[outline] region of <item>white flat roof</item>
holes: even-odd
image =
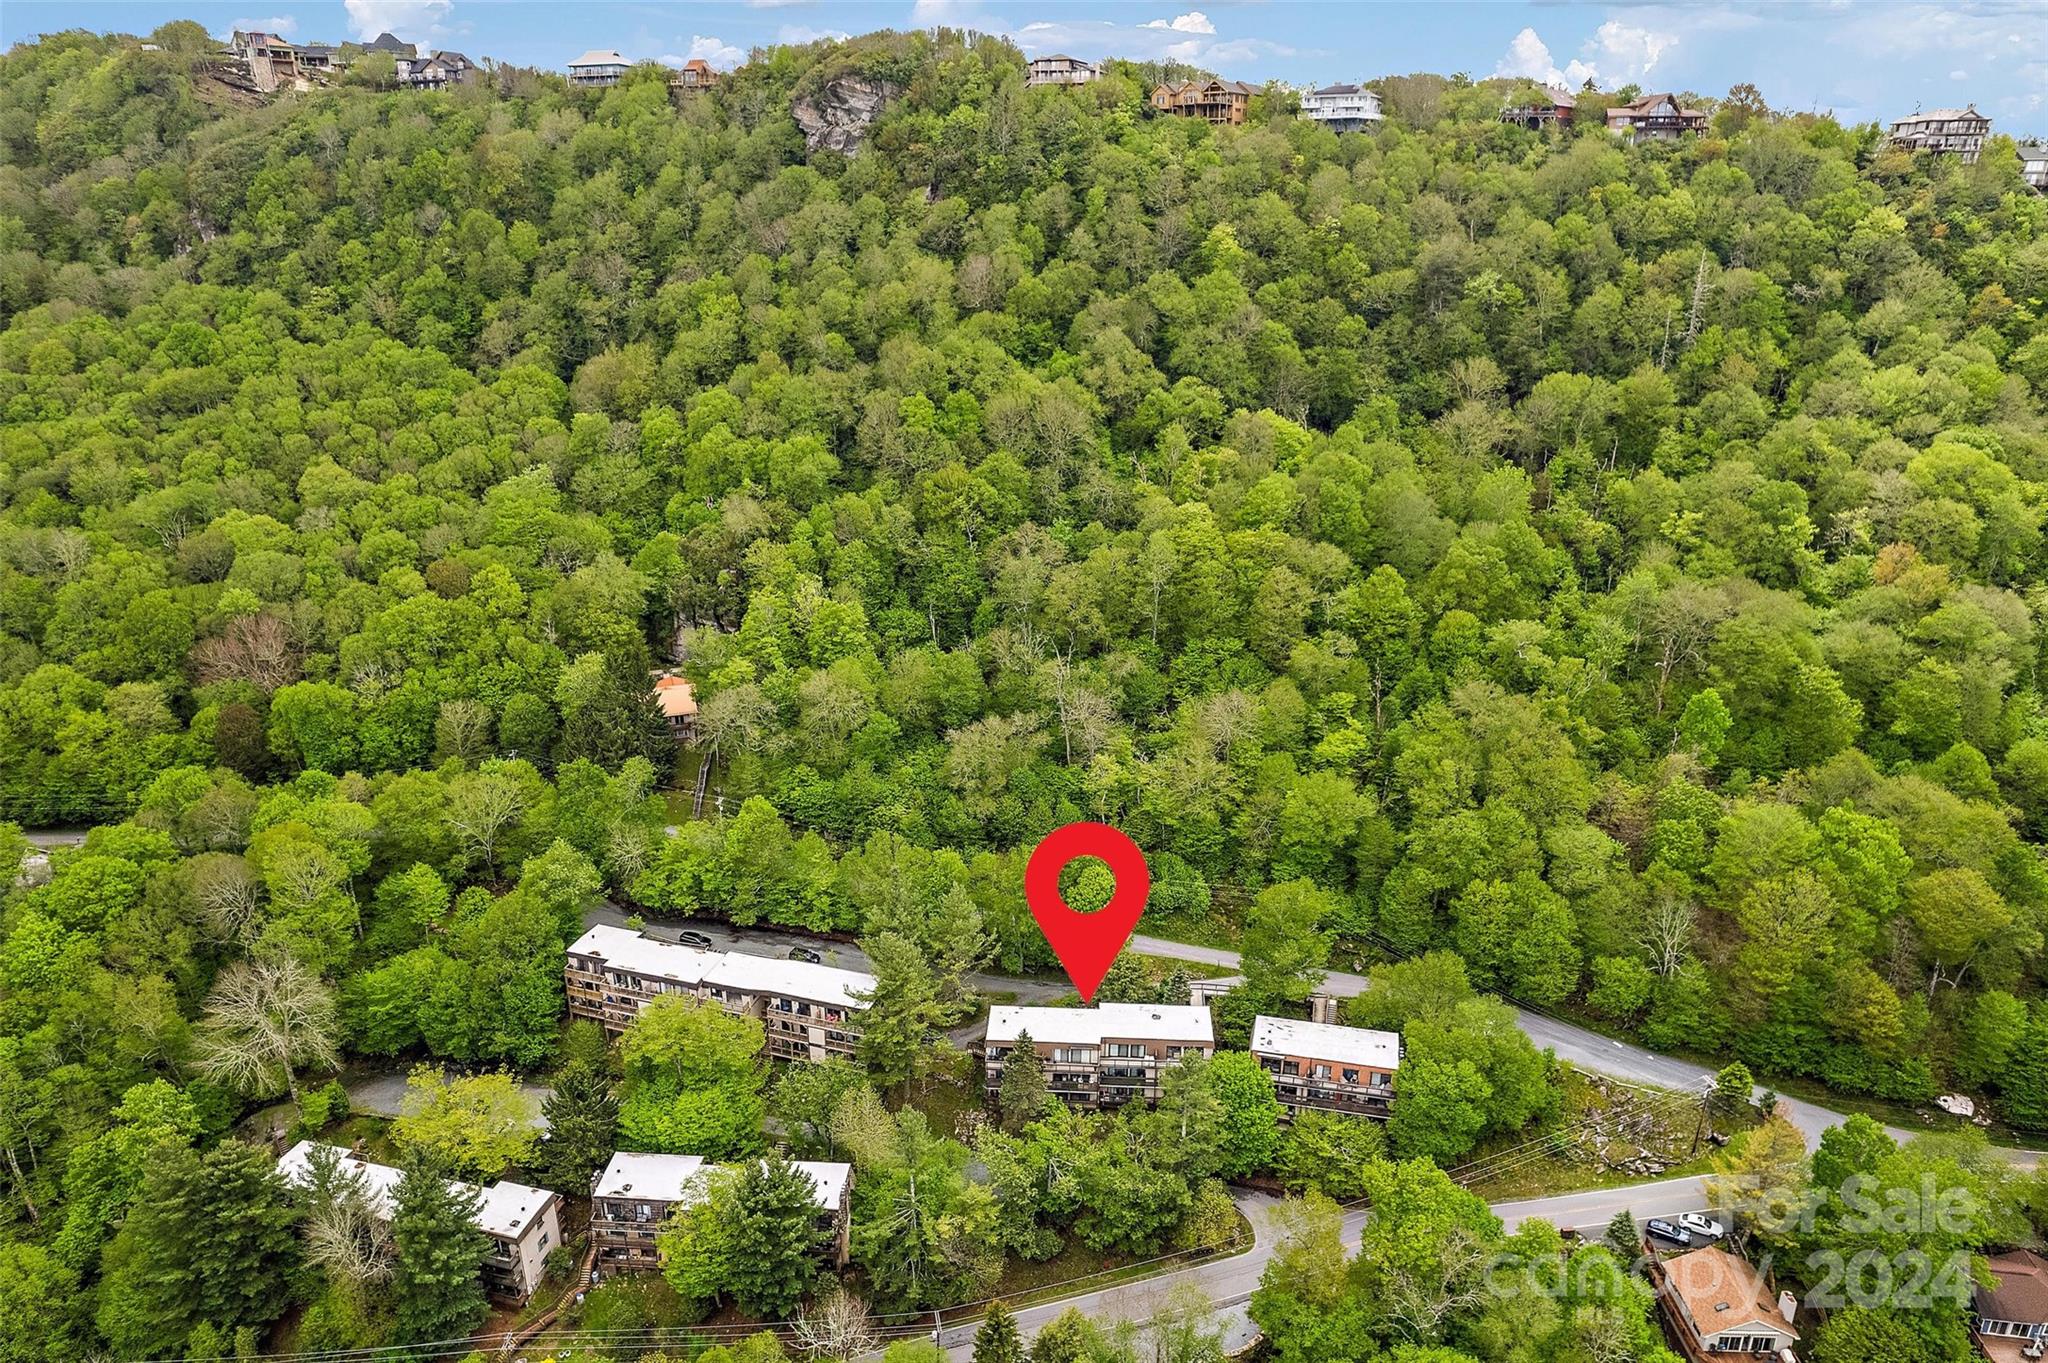
[[[779,994],[849,1009],[864,1006],[852,996],[854,990],[871,991],[876,983],[872,975],[830,966],[736,952],[706,951],[657,940],[623,928],[599,924],[588,929],[568,948],[571,954],[600,958],[607,967],[696,987],[706,983],[750,993]]]
[[[476,1192],[479,1202],[477,1225],[487,1233],[516,1241],[554,1195],[551,1191],[504,1180],[481,1188],[451,1179],[451,1187]],[[404,1174],[399,1169],[363,1158],[339,1147],[325,1145],[340,1157],[339,1170],[359,1176],[368,1190],[372,1207],[378,1216],[389,1221],[395,1204],[396,1189]],[[311,1181],[311,1155],[322,1143],[302,1140],[279,1157],[278,1169],[288,1182],[299,1187]]]
[[[499,1181],[481,1189],[477,1223],[484,1232],[516,1241],[555,1195],[548,1190],[509,1181]]]
[[[751,993],[783,995],[853,1010],[865,1006],[852,996],[855,990],[871,992],[877,983],[872,975],[820,964],[758,956],[737,952],[727,952],[704,975],[704,982]]]
[[[596,1181],[593,1195],[599,1197],[642,1197],[665,1202],[687,1201],[691,1183],[700,1173],[715,1168],[699,1156],[632,1152],[616,1152]],[[836,1210],[851,1176],[851,1165],[843,1163],[792,1161],[792,1166],[808,1175],[816,1186],[818,1206],[827,1210]]]
[[[600,924],[587,929],[568,949],[571,954],[596,956],[613,968],[694,985],[701,981],[708,970],[720,959],[721,953],[700,950],[674,943],[664,942],[624,928]]]
[[[1252,1030],[1250,1048],[1253,1053],[1273,1053],[1368,1066],[1383,1070],[1397,1069],[1400,1055],[1400,1036],[1393,1032],[1258,1015]]]
[[[685,1186],[705,1165],[701,1156],[621,1151],[614,1154],[595,1182],[593,1195],[603,1197],[643,1196],[665,1201],[679,1200]]]
[[[1213,1043],[1214,1033],[1210,1010],[1198,1006],[1107,1003],[1093,1008],[1065,1008],[1022,1006],[999,1006],[991,1009],[987,1035],[989,1041],[1014,1041],[1021,1032],[1028,1032],[1034,1041],[1068,1044],[1100,1044],[1105,1038]]]

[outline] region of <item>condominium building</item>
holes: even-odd
[[[1991,127],[1991,120],[1969,105],[1962,109],[1940,109],[1916,113],[1893,124],[1890,139],[1893,144],[1910,151],[1925,151],[1956,156],[1965,164],[1975,163]]]
[[[592,1241],[598,1268],[613,1272],[656,1271],[659,1267],[657,1238],[671,1211],[679,1204],[687,1205],[701,1195],[701,1177],[716,1167],[695,1155],[617,1152],[594,1180],[592,1191]],[[849,1257],[851,1165],[843,1163],[792,1161],[792,1165],[813,1182],[821,1222],[830,1232],[834,1264],[843,1267]]]
[[[1073,1105],[1090,1107],[1111,1106],[1134,1100],[1157,1100],[1161,1072],[1188,1054],[1213,1055],[1214,1025],[1208,1009],[1194,1006],[1108,1003],[1092,1008],[999,1006],[991,1010],[985,1044],[986,1090],[991,1101],[998,1094],[1007,1059],[1026,1036],[1042,1062],[1050,1092]]]
[[[1392,1032],[1260,1015],[1255,1018],[1249,1050],[1274,1078],[1277,1098],[1290,1116],[1307,1108],[1385,1118],[1393,1095],[1393,1077],[1400,1063],[1400,1036]]]
[[[1071,86],[1089,83],[1100,78],[1101,73],[1099,65],[1061,54],[1055,54],[1033,59],[1027,65],[1026,87]]]
[[[560,1198],[551,1191],[509,1181],[499,1181],[482,1187],[456,1182],[452,1186],[478,1195],[477,1225],[492,1242],[482,1267],[486,1287],[494,1297],[522,1301],[531,1295],[543,1276],[547,1256],[562,1240],[559,1219]],[[368,1196],[373,1213],[388,1223],[393,1214],[402,1171],[337,1147],[303,1140],[285,1152],[278,1162],[279,1173],[294,1187],[307,1187],[313,1182],[313,1156],[316,1149],[331,1150],[339,1161],[339,1170],[360,1180]]]
[[[1304,94],[1301,99],[1301,112],[1303,117],[1320,123],[1336,132],[1366,131],[1377,127],[1383,119],[1380,97],[1375,91],[1358,84],[1338,83]]]
[[[758,1018],[764,1022],[768,1055],[779,1060],[821,1060],[834,1055],[851,1057],[860,1036],[851,1018],[865,1003],[855,995],[873,991],[873,975],[800,961],[705,950],[659,941],[626,929],[601,925],[590,928],[568,948],[565,975],[570,1014],[598,1022],[611,1032],[623,1032],[650,1000],[663,994],[682,993],[714,1001],[730,1013]]]

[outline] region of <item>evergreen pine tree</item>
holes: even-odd
[[[725,1282],[734,1305],[760,1319],[780,1319],[793,1313],[816,1277],[828,1234],[822,1227],[814,1179],[778,1154],[746,1166],[735,1187],[735,1217],[729,1242],[733,1251]]]
[[[1015,1318],[1001,1301],[992,1304],[975,1338],[971,1363],[1025,1363],[1027,1355]]]
[[[295,1211],[268,1155],[250,1144],[229,1140],[204,1153],[166,1145],[153,1156],[138,1200],[108,1255],[110,1285],[102,1302],[101,1325],[120,1349],[154,1352],[172,1341],[182,1342],[203,1321],[228,1334],[239,1324],[271,1321],[285,1304],[289,1275],[296,1261]]]
[[[1014,1046],[1004,1064],[1004,1072],[998,1088],[998,1108],[1005,1128],[1014,1131],[1041,1116],[1051,1098],[1042,1060],[1027,1030],[1019,1033]]]
[[[545,1186],[580,1194],[588,1190],[596,1173],[609,1159],[617,1147],[618,1104],[611,1092],[610,1078],[598,1067],[580,1062],[569,1065],[558,1077],[543,1107],[549,1130],[538,1151],[537,1167]]]
[[[1604,1242],[1625,1265],[1634,1263],[1642,1251],[1642,1237],[1634,1217],[1628,1209],[1624,1208],[1616,1213],[1607,1225],[1604,1236]]]
[[[477,1225],[479,1202],[475,1189],[451,1184],[430,1161],[416,1158],[408,1162],[396,1191],[392,1231],[397,1256],[392,1285],[395,1339],[402,1343],[461,1337],[475,1330],[489,1310],[480,1271],[491,1244]]]

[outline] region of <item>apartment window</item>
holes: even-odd
[[[1284,1060],[1281,1065],[1281,1073],[1288,1076],[1300,1076],[1300,1067],[1299,1062],[1294,1060]]]
[[[1146,1054],[1145,1048],[1141,1044],[1125,1043],[1110,1043],[1106,1049],[1107,1055],[1112,1058],[1143,1058]]]
[[[549,1236],[547,1232],[543,1231],[538,1241],[538,1245],[541,1250],[545,1250],[549,1242]]]
[[[1359,1080],[1359,1071],[1355,1068],[1344,1068],[1341,1073],[1342,1081],[1347,1084],[1357,1084]]]
[[[1320,1081],[1328,1080],[1331,1073],[1331,1067],[1326,1064],[1317,1064],[1312,1067],[1311,1078]]]
[[[1095,1061],[1095,1049],[1091,1047],[1068,1047],[1064,1048],[1055,1048],[1052,1059],[1057,1063],[1090,1064]]]

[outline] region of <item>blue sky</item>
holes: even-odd
[[[1720,94],[1736,81],[1754,81],[1774,107],[1831,111],[1848,121],[1895,118],[1915,109],[1974,103],[2008,133],[2048,134],[2048,0],[1977,0],[1973,3],[1874,3],[1869,0],[1762,0],[1720,5],[1656,3],[1272,3],[998,0],[756,0],[695,4],[468,0],[65,0],[7,0],[0,8],[0,39],[8,43],[61,27],[142,32],[170,18],[195,18],[219,34],[237,26],[267,28],[301,41],[369,37],[386,28],[409,40],[521,64],[558,67],[587,48],[616,48],[634,59],[703,57],[723,68],[740,62],[750,46],[942,22],[1008,34],[1028,52],[1181,58],[1241,79],[1318,83],[1419,70],[1547,77]]]

